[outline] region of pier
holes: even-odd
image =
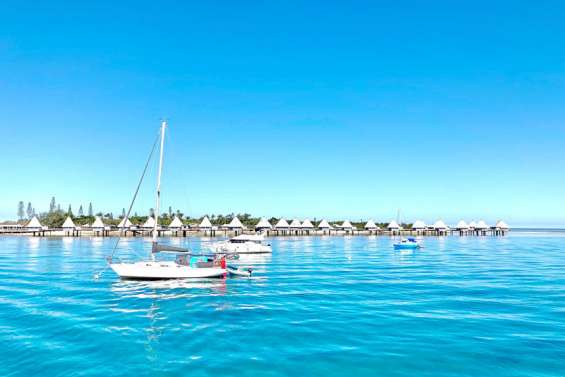
[[[119,237],[151,237],[156,230],[158,237],[231,237],[243,234],[255,234],[260,233],[269,237],[324,236],[419,236],[423,237],[430,236],[505,236],[511,229],[502,221],[498,221],[495,226],[489,226],[483,221],[467,223],[461,221],[455,226],[451,228],[439,219],[430,227],[418,219],[410,228],[404,228],[394,220],[389,222],[386,228],[379,227],[373,220],[368,220],[364,226],[356,226],[347,220],[333,225],[325,219],[320,221],[316,227],[308,218],[301,222],[295,218],[290,224],[282,218],[273,226],[263,217],[255,227],[246,227],[236,216],[229,224],[214,226],[206,216],[199,225],[186,225],[177,217],[167,226],[158,225],[155,231],[154,224],[155,220],[150,216],[144,224],[138,226],[122,220],[118,226],[105,225],[98,216],[92,225],[76,226],[69,217],[60,228],[52,228],[41,225],[36,216],[25,225],[11,223],[7,224],[0,224],[0,235],[23,235],[35,237]]]

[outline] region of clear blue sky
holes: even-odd
[[[173,206],[194,217],[206,213],[250,212],[255,215],[390,220],[401,207],[404,220],[444,218],[448,223],[483,218],[490,222],[503,217],[510,225],[565,226],[565,3],[558,2],[473,1],[397,2],[111,2],[99,1],[81,5],[64,2],[3,1],[0,7],[0,112],[2,171],[0,218],[15,218],[18,200],[31,201],[38,211],[46,210],[52,195],[66,208],[70,202],[75,209],[92,201],[95,210],[119,212],[129,201],[161,118],[166,117],[170,123],[163,190],[163,207]],[[153,205],[153,171],[135,209],[142,214]]]

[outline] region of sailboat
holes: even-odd
[[[148,280],[171,279],[200,278],[210,278],[227,276],[225,275],[229,272],[237,275],[238,270],[227,266],[225,256],[213,256],[203,261],[198,261],[192,264],[190,260],[193,255],[188,249],[157,243],[157,233],[160,203],[160,196],[161,176],[163,164],[163,156],[165,132],[167,127],[166,121],[163,121],[160,128],[160,152],[156,192],[155,222],[152,235],[152,246],[149,256],[147,260],[130,263],[113,263],[110,257],[109,263],[111,268],[120,278],[127,279]],[[172,253],[178,255],[174,261],[157,261],[155,256],[159,253]],[[243,274],[247,271],[240,271]]]

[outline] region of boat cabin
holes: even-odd
[[[259,235],[247,235],[243,234],[232,238],[228,241],[231,243],[237,244],[238,243],[244,243],[249,242],[253,243],[260,244],[262,243],[264,239],[263,236]]]

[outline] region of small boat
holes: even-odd
[[[239,267],[231,265],[228,265],[227,268],[228,273],[233,276],[239,276],[250,277],[252,273],[252,269],[251,268]]]
[[[114,263],[111,255],[108,259],[110,267],[120,278],[127,279],[147,280],[170,279],[201,278],[211,278],[224,277],[228,272],[225,255],[213,255],[205,260],[200,260],[204,256],[194,254],[188,249],[168,245],[160,244],[157,241],[160,200],[160,187],[163,162],[163,152],[165,133],[167,123],[163,121],[160,130],[160,155],[157,179],[156,196],[155,221],[151,224],[153,228],[152,237],[152,247],[147,260],[130,263],[121,262]],[[177,254],[177,258],[173,261],[157,261],[155,256],[159,253],[170,253]],[[140,182],[139,181],[138,190],[144,175],[152,155],[153,150],[150,155]],[[137,194],[137,190],[128,212],[124,218],[128,218]],[[193,262],[187,257],[194,257],[200,258]]]
[[[264,243],[264,237],[261,235],[248,235],[242,234],[225,241],[215,243],[211,246],[211,250],[215,253],[220,254],[256,254],[271,253],[272,251],[270,244]]]
[[[393,244],[394,248],[399,250],[402,249],[418,249],[422,247],[421,244],[414,238],[410,237],[408,238],[402,238],[400,241]]]

